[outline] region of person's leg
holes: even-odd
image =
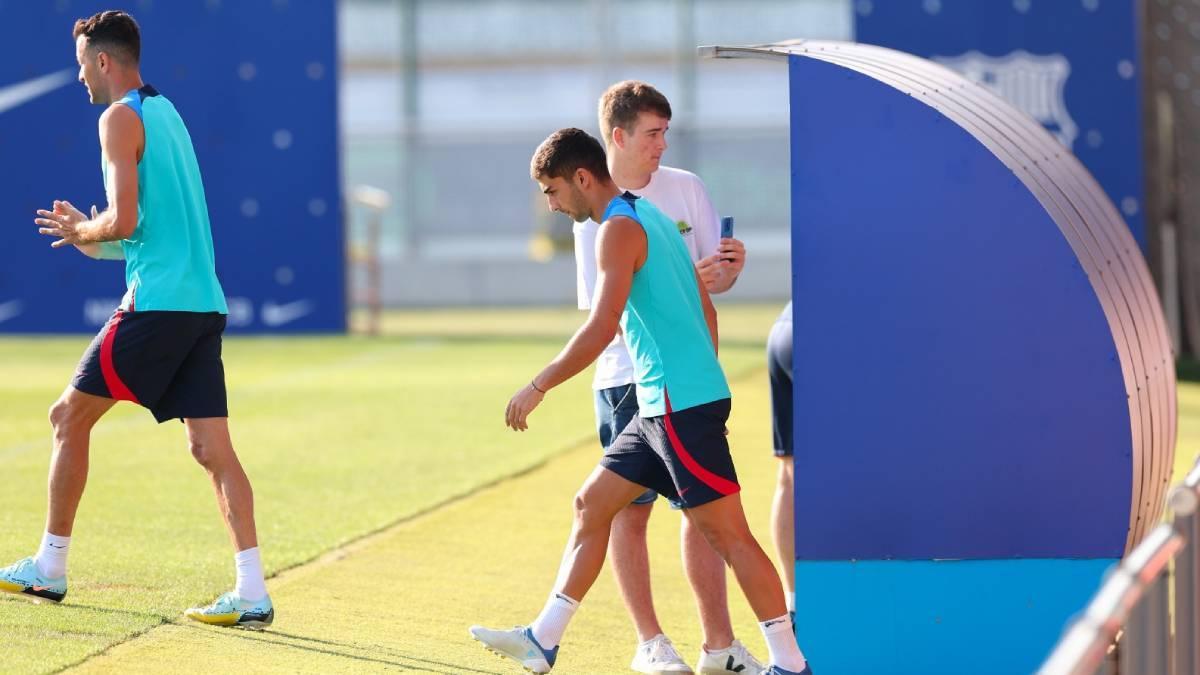
[[[735,576],[759,622],[767,642],[773,664],[796,672],[805,667],[805,660],[796,643],[791,622],[788,616],[779,576],[769,558],[750,532],[738,494],[732,494],[689,509],[685,512],[713,547],[734,571]]]
[[[788,303],[771,329],[767,343],[768,376],[772,401],[772,428],[775,454],[780,460],[777,484],[772,504],[771,523],[773,538],[786,585],[787,602],[790,611],[794,611],[794,501],[793,496],[794,396],[792,303]]]
[[[555,585],[555,592],[565,595],[577,601],[581,601],[595,581],[604,564],[613,518],[636,497],[645,491],[645,487],[632,482],[612,471],[601,466],[594,470],[575,497],[573,527],[566,546]]]
[[[72,382],[50,409],[49,418],[52,428],[52,454],[48,480],[46,527],[37,553],[0,570],[0,590],[59,602],[66,596],[67,555],[74,522],[88,476],[91,432],[96,423],[117,402],[110,394],[109,381],[124,386],[116,376],[112,358],[117,346],[115,330],[121,318],[119,311],[95,337],[81,358]]]
[[[760,621],[771,619],[786,613],[781,582],[773,564],[754,538],[746,521],[739,494],[733,494],[684,511],[686,515],[724,561],[729,564],[753,611]]]
[[[575,497],[573,525],[560,565],[553,592],[539,615],[529,626],[506,630],[489,629],[481,626],[472,626],[469,633],[487,648],[517,661],[534,673],[548,673],[555,661],[558,647],[569,621],[599,574],[604,562],[613,516],[646,489],[600,465],[591,474]]]
[[[53,447],[48,484],[48,511],[45,529],[51,534],[64,537],[71,536],[78,507],[86,484],[89,466],[90,434],[97,421],[116,404],[115,400],[82,392],[69,386],[50,409],[49,417],[53,432]]]
[[[90,454],[90,434],[98,420],[116,404],[115,400],[82,392],[69,386],[50,409],[49,418],[52,428],[52,455],[48,478],[48,499],[46,525],[43,537],[32,562],[42,579],[65,580],[70,540],[77,511],[87,482]],[[35,590],[46,584],[33,584],[30,590]],[[65,596],[65,582],[61,591]]]
[[[45,532],[36,554],[0,569],[0,590],[61,603],[67,592],[66,573],[70,539],[76,514],[87,480],[89,461],[90,433],[95,424],[116,402],[112,399],[85,393],[69,386],[51,408],[49,415],[53,431],[53,452],[48,480],[48,503]]]
[[[207,472],[213,485],[222,517],[236,551],[243,551],[257,546],[252,487],[235,452],[229,432],[228,418],[185,419],[189,448],[194,458]]]
[[[608,555],[618,589],[634,625],[639,641],[643,643],[663,633],[654,607],[650,577],[647,538],[648,523],[657,495],[653,490],[646,490],[614,517],[611,528]],[[596,392],[596,411],[602,446],[606,449],[637,414],[638,406],[635,386],[630,384]]]
[[[218,506],[235,550],[236,585],[234,591],[224,594],[208,606],[189,608],[184,614],[194,620],[218,626],[239,626],[256,630],[266,628],[273,623],[275,612],[266,588],[264,572],[257,541],[252,488],[233,447],[226,417],[185,418],[188,443],[193,456],[209,475],[216,495]]]
[[[777,484],[772,505],[771,526],[779,563],[783,571],[786,599],[790,610],[794,612],[794,568],[795,564],[794,543],[793,457],[781,455],[779,467]]]
[[[685,509],[691,533],[684,532],[685,564],[701,613],[705,634],[705,644],[696,670],[705,674],[727,672],[732,659],[738,672],[761,672],[763,667],[734,636],[728,613],[724,574],[720,561],[732,564],[730,542],[739,543],[738,539],[725,534],[729,524],[713,532],[703,516],[709,509],[731,509],[724,517],[736,515],[741,521],[741,530],[732,532],[750,536],[737,496],[740,491],[725,432],[725,425],[731,409],[731,400],[724,399],[672,412],[657,419],[648,432],[672,479],[677,504]],[[741,574],[758,574],[753,569],[754,558],[746,558],[742,548],[734,551],[742,569]],[[714,540],[715,534],[723,534],[724,550]],[[770,588],[755,596],[757,602],[770,593]],[[702,561],[703,568],[696,565],[697,553]],[[749,543],[756,549],[758,544],[750,537]],[[715,556],[716,560],[704,560],[704,556]]]
[[[654,606],[650,576],[647,537],[648,522],[653,509],[652,503],[631,503],[619,511],[613,520],[608,552],[617,586],[626,608],[632,620],[640,642],[644,642],[663,633]]]
[[[754,675],[763,671],[764,667],[735,636],[728,607],[726,564],[720,555],[709,543],[699,528],[686,516],[682,519],[681,536],[684,569],[696,602],[702,630],[702,642],[699,660],[695,671],[702,674],[735,672]]]
[[[684,517],[681,527],[681,548],[684,570],[696,602],[702,630],[704,650],[717,651],[729,648],[735,639],[728,608],[727,587],[725,563],[721,556],[709,543],[701,531],[690,518]]]
[[[49,418],[52,428],[53,451],[48,480],[48,502],[45,531],[41,545],[33,560],[35,569],[45,578],[61,580],[60,586],[64,595],[67,557],[74,522],[88,476],[91,432],[98,420],[120,400],[138,400],[131,387],[143,395],[142,380],[136,377],[142,369],[139,358],[146,353],[141,347],[146,336],[145,328],[119,309],[93,339],[79,361],[70,384],[50,409]],[[10,584],[21,575],[5,574]],[[33,584],[40,588],[46,584]]]

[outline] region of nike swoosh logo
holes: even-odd
[[[66,69],[60,71],[14,84],[0,87],[0,113],[10,110],[74,81],[74,69]]]
[[[311,313],[315,304],[308,300],[300,300],[283,304],[278,304],[268,301],[263,304],[261,314],[263,323],[272,328],[293,322]]]
[[[14,300],[0,303],[0,323],[7,321],[21,314],[23,310],[23,303],[19,300]]]
[[[48,590],[51,590],[52,587],[48,586],[39,586],[35,585],[31,587],[32,591],[36,592],[40,592]]]

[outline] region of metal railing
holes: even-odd
[[[1200,624],[1197,620],[1198,592],[1200,588],[1200,567],[1195,545],[1200,541],[1200,519],[1196,516],[1200,502],[1200,461],[1181,484],[1170,493],[1168,504],[1172,512],[1171,522],[1160,524],[1128,555],[1110,571],[1100,589],[1083,612],[1066,631],[1054,650],[1039,670],[1039,675],[1200,675]]]

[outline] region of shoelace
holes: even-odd
[[[665,637],[655,641],[651,647],[649,657],[650,663],[663,662],[672,662],[681,660],[680,656],[669,639]]]

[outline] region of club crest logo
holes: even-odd
[[[959,72],[969,79],[986,87],[1028,114],[1050,131],[1067,149],[1072,149],[1079,129],[1067,110],[1064,93],[1066,82],[1071,72],[1070,62],[1061,54],[1035,55],[1021,49],[1000,57],[991,57],[974,50],[955,57],[933,57],[937,62]]]

